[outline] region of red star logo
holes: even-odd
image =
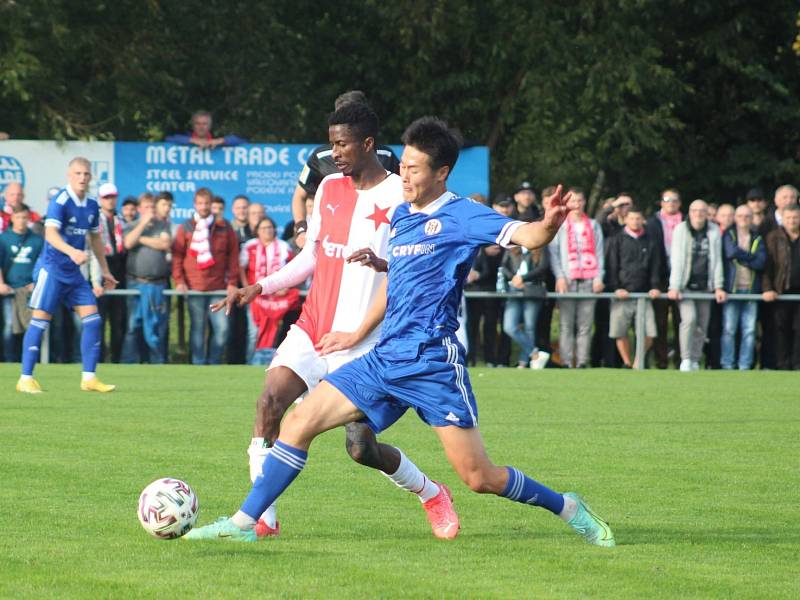
[[[377,204],[374,204],[374,213],[366,217],[366,218],[374,221],[376,232],[380,225],[385,223],[385,224],[389,225],[390,221],[387,214],[391,207],[384,208],[380,208]]]

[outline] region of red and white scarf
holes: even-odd
[[[591,221],[586,215],[582,215],[583,230],[579,233],[572,219],[567,219],[568,276],[570,280],[584,280],[597,278],[599,274],[599,266],[596,254],[594,233]],[[577,239],[578,234],[580,238],[580,245]]]
[[[115,215],[109,217],[101,213],[99,227],[102,240],[104,244],[106,257],[114,254],[119,254],[123,252],[123,237],[121,220]],[[112,249],[111,238],[107,224],[110,221],[114,230],[115,244]]]
[[[662,209],[659,213],[659,217],[663,225],[664,239],[664,243],[667,255],[670,255],[672,239],[674,230],[682,221],[683,217],[681,213],[677,212],[673,215],[668,214]]]
[[[299,290],[292,288],[282,295],[274,294],[267,296],[258,296],[251,305],[252,316],[258,328],[258,334],[256,342],[256,349],[268,348],[272,347],[282,319],[287,312],[297,308],[299,304]],[[253,276],[253,283],[279,270],[290,260],[291,256],[288,245],[281,243],[276,239],[268,246],[254,239],[255,249],[255,266]]]
[[[199,269],[208,269],[214,265],[215,261],[211,253],[210,244],[210,230],[215,218],[213,214],[204,219],[195,212],[194,217],[195,226],[193,232],[189,250],[190,254],[196,257]]]

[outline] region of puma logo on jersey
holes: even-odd
[[[335,211],[339,206],[339,204],[335,205],[335,206],[331,204],[327,204],[326,207],[331,211],[332,215],[335,215]]]

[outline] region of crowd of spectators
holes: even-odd
[[[800,294],[800,211],[797,188],[786,184],[775,191],[773,207],[759,188],[751,189],[740,206],[693,200],[684,216],[680,194],[674,187],[663,190],[657,211],[647,218],[644,204],[638,205],[627,191],[605,201],[593,217],[586,213],[587,198],[580,188],[570,189],[578,204],[549,246],[532,252],[489,245],[480,251],[467,278],[467,291],[500,292],[502,297],[474,297],[467,300],[465,325],[469,364],[539,368],[637,367],[629,340],[638,305],[630,293],[646,293],[645,344],[651,366],[692,371],[702,368],[745,369],[800,369],[800,302],[776,302],[782,294]],[[173,288],[189,316],[188,359],[193,364],[268,363],[291,323],[297,318],[302,300],[300,289],[282,290],[228,314],[211,311],[209,305],[236,287],[248,285],[284,266],[298,251],[291,224],[281,233],[262,205],[241,194],[232,198],[230,222],[225,217],[225,200],[204,187],[195,192],[193,216],[180,223],[172,223],[173,196],[168,192],[127,197],[121,203],[114,183],[99,186],[100,228],[107,263],[120,288],[139,292],[125,295],[105,292],[95,256],[82,268],[95,293],[104,326],[102,357],[108,362],[161,364],[170,360],[169,328],[175,297],[164,292]],[[43,247],[41,216],[27,207],[22,185],[6,185],[0,210],[0,297],[2,301],[2,359],[18,362],[21,338],[30,319],[29,301],[37,259]],[[80,320],[65,310],[53,316],[49,360],[64,363],[78,357]],[[524,180],[512,195],[498,194],[491,204],[498,212],[527,222],[540,219],[544,211],[532,184]],[[211,147],[243,140],[212,137],[210,114],[200,111],[192,117],[193,131],[174,141]],[[558,339],[550,339],[554,311],[558,311]],[[739,294],[757,294],[762,300],[734,301]],[[558,297],[562,293],[579,293],[589,298]],[[613,293],[612,299],[592,297],[601,292]],[[544,203],[554,188],[541,190]],[[313,207],[313,195],[306,202],[307,212]],[[476,194],[475,201],[490,203]]]

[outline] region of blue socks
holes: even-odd
[[[44,334],[50,325],[50,321],[42,319],[32,318],[23,338],[22,357],[22,375],[27,376],[32,376],[34,368],[39,359],[40,353],[41,341]]]
[[[80,344],[82,357],[83,371],[86,373],[94,373],[99,359],[101,347],[102,319],[98,313],[94,313],[81,319],[82,328]]]
[[[305,465],[308,453],[277,440],[265,460],[262,469],[262,475],[256,479],[250,492],[242,506],[240,511],[257,520],[296,478]]]
[[[564,507],[564,500],[563,496],[538,482],[528,477],[516,468],[507,467],[509,478],[506,487],[500,495],[514,501],[543,507],[556,515],[560,514]]]

